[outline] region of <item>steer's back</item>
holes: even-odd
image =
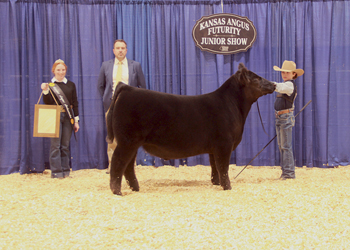
[[[135,143],[141,145],[150,153],[163,158],[180,158],[198,154],[207,153],[213,148],[213,143],[217,143],[220,140],[233,140],[235,128],[233,122],[234,118],[230,114],[233,110],[216,91],[208,94],[196,96],[182,96],[135,88],[126,85],[121,87],[113,109],[113,132],[118,144],[122,144]]]

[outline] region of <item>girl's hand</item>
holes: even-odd
[[[74,127],[74,131],[77,132],[78,132],[78,131],[80,127],[78,122],[75,122]]]
[[[49,86],[48,88],[48,83],[42,83],[41,85],[41,89],[45,91],[46,90],[48,90]]]

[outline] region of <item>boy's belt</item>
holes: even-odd
[[[275,111],[275,115],[276,117],[283,114],[289,113],[294,111],[294,109],[284,109],[286,110]]]

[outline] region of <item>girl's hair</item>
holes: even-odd
[[[67,66],[64,62],[63,60],[59,59],[55,61],[52,67],[52,71],[54,74],[54,71],[57,66],[57,65],[62,64],[65,68],[67,72]]]

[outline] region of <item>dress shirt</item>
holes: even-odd
[[[294,90],[294,86],[292,82],[291,81],[288,81],[280,83],[274,82],[276,86],[276,87],[275,91],[282,94],[287,94],[288,96],[292,95],[292,94]]]
[[[124,60],[121,61],[122,65],[123,68],[122,73],[121,81],[125,83],[125,84],[129,84],[129,72],[127,59],[125,56]],[[115,80],[119,65],[118,63],[119,61],[116,57],[115,60],[113,68],[113,84],[115,85],[116,83],[114,82]]]

